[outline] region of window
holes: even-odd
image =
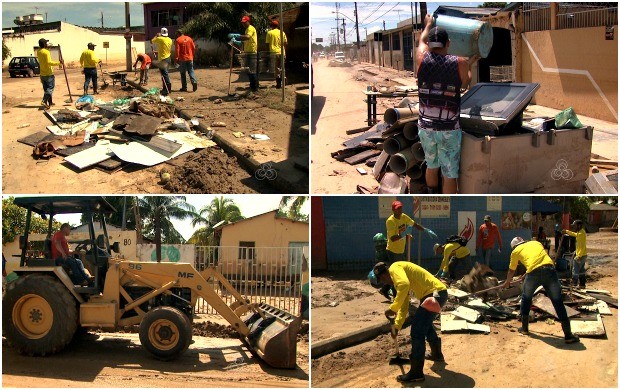
[[[395,33],[393,34],[392,35],[392,50],[396,51],[400,50],[400,35],[399,33]]]
[[[382,43],[383,51],[389,51],[390,47],[390,43],[389,36],[388,34],[383,34],[382,39]]]
[[[245,242],[241,241],[243,242],[239,242],[239,253],[238,258],[242,260],[256,260],[256,257],[255,242]]]
[[[151,15],[152,27],[160,27],[179,26],[179,17],[180,11],[177,7],[177,9],[161,10],[155,11],[151,11]]]

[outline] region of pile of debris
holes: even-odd
[[[488,334],[491,330],[489,325],[484,324],[485,321],[505,321],[519,318],[519,312],[522,283],[516,283],[507,289],[501,289],[501,284],[495,276],[489,267],[477,263],[472,270],[448,289],[449,299],[442,311],[440,319],[442,333],[461,332],[478,332]],[[609,305],[617,308],[617,298],[613,298],[608,291],[588,289],[579,289],[568,285],[562,287],[565,308],[570,319],[572,332],[579,336],[590,337],[600,337],[605,336],[605,328],[602,320],[602,316],[612,315]],[[554,307],[541,286],[534,293],[530,314],[530,322],[543,321],[551,322],[558,320]]]
[[[17,141],[33,147],[33,157],[37,159],[61,156],[78,171],[91,167],[95,167],[109,173],[115,172],[131,164],[146,166],[152,166],[168,161],[192,150],[208,148],[217,145],[211,139],[213,135],[211,128],[200,127],[197,117],[188,121],[175,116],[174,102],[171,98],[159,95],[157,88],[153,88],[141,96],[118,99],[111,102],[96,100],[90,95],[83,96],[76,101],[74,109],[44,110],[44,115],[53,123],[43,131],[39,131]]]

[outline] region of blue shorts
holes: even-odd
[[[425,159],[428,169],[434,169],[441,168],[442,175],[447,178],[454,179],[458,178],[459,170],[461,148],[462,130],[437,131],[419,128],[419,136],[421,144],[425,154]]]

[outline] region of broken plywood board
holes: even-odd
[[[195,149],[192,145],[183,144],[181,148],[174,153],[164,153],[151,148],[138,142],[130,142],[126,144],[119,144],[109,145],[115,155],[123,161],[148,166],[153,166],[167,161]]]
[[[185,132],[170,132],[168,133],[164,133],[161,137],[168,140],[178,142],[182,144],[187,144],[192,146],[195,148],[206,148],[218,145],[214,141],[210,140],[204,138],[191,133]]]
[[[455,317],[461,318],[469,322],[474,323],[479,319],[481,314],[476,310],[468,308],[463,306],[458,306],[452,313]]]
[[[606,334],[605,328],[600,314],[598,314],[595,321],[590,321],[578,319],[571,319],[570,324],[572,333],[579,336],[590,337],[596,337],[605,336]]]
[[[109,141],[108,143],[103,143],[103,141],[100,141],[93,147],[79,152],[64,158],[65,160],[76,167],[81,170],[90,166],[94,165],[110,158],[114,155],[110,147]]]
[[[159,118],[147,115],[132,113],[124,113],[115,119],[113,127],[119,130],[119,128],[128,133],[134,133],[140,135],[152,135],[156,133],[163,120]]]
[[[440,319],[441,325],[441,332],[446,333],[464,331],[482,333],[486,334],[490,333],[490,328],[488,325],[476,324],[470,324],[465,320],[457,319],[453,314],[449,313],[441,313]]]
[[[377,138],[382,139],[381,134],[383,130],[383,125],[381,126],[375,125],[369,129],[365,132],[361,134],[342,143],[345,147],[350,148],[359,146],[360,144],[364,142],[369,138]]]
[[[549,298],[541,294],[539,294],[534,297],[532,301],[532,305],[549,314],[550,314],[556,318],[558,317],[551,301]],[[579,315],[579,312],[576,310],[564,305],[566,311],[569,318]]]
[[[40,131],[25,137],[19,139],[16,141],[33,147],[40,142],[45,141],[50,141],[56,138],[54,135],[44,131]]]

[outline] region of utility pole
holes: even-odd
[[[355,2],[355,16],[356,20],[355,22],[357,37],[357,48],[359,51],[360,47],[360,41],[359,30],[358,17],[357,6],[357,2]]]
[[[339,18],[339,8],[338,3],[334,3],[336,4],[336,15],[337,13],[336,22],[336,28],[337,46],[337,51],[340,51],[340,37]]]
[[[103,30],[104,26],[104,18],[103,11],[101,11],[101,27]]]
[[[385,22],[383,19],[383,31],[385,31]]]
[[[345,20],[343,17],[342,19],[343,33],[344,45],[345,51],[346,49],[346,25]]]
[[[126,40],[126,71],[132,71],[132,58],[131,45],[130,22],[130,3],[125,1],[125,34],[124,36]]]

